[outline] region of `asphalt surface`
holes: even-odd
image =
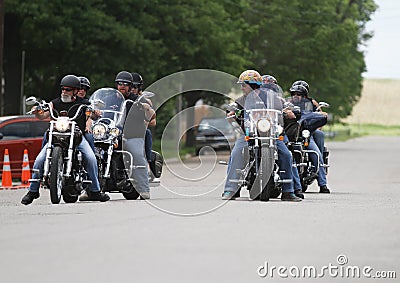
[[[241,199],[227,202],[220,200],[227,166],[216,164],[215,160],[227,160],[228,155],[204,156],[202,165],[195,159],[190,159],[185,166],[175,162],[168,163],[164,170],[160,186],[152,189],[152,201],[127,201],[119,194],[111,194],[112,200],[106,203],[84,203],[51,205],[48,191],[41,190],[41,197],[28,207],[19,203],[26,190],[0,190],[0,282],[257,282],[291,280],[308,283],[307,275],[293,279],[297,269],[301,271],[306,266],[313,266],[317,270],[316,281],[397,282],[398,279],[366,279],[362,272],[373,277],[380,271],[393,271],[400,277],[400,190],[400,137],[366,137],[341,143],[333,142],[327,143],[331,152],[328,184],[332,191],[330,195],[317,193],[318,189],[316,183],[310,187],[305,200],[299,203],[289,203],[275,200],[265,203],[247,200],[243,191]],[[360,279],[354,279],[343,271],[350,266],[357,267],[361,272]],[[394,273],[379,273],[390,277]],[[331,274],[324,266],[330,267]],[[285,275],[290,279],[280,279]]]

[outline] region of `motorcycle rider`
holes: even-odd
[[[267,74],[262,76],[262,84],[261,88],[267,89],[269,88],[274,90],[277,92],[283,92],[281,87],[279,85],[277,80],[274,76]],[[296,166],[292,166],[294,192],[296,196],[301,198],[304,199],[304,195],[302,192],[302,188],[299,174]],[[296,118],[294,114],[291,110],[285,109],[284,110],[284,115],[288,116],[292,118]],[[286,134],[287,133],[283,133],[283,142],[287,145],[289,140]],[[294,158],[293,160],[293,164],[296,164]],[[284,101],[281,102],[284,103]]]
[[[124,148],[132,154],[135,166],[141,166],[133,171],[133,177],[136,181],[137,189],[140,195],[141,199],[150,199],[150,194],[148,174],[148,164],[145,155],[145,136],[147,125],[155,116],[155,112],[152,108],[150,104],[146,99],[142,99],[140,103],[127,103],[127,115],[124,127],[124,136],[127,140]],[[139,97],[139,91],[135,92],[132,92],[133,89],[139,89],[138,81],[134,82],[134,79],[131,73],[127,71],[121,71],[116,76],[115,81],[117,85],[117,89],[121,92],[125,99],[129,99],[135,102]]]
[[[307,90],[304,94],[304,100],[307,102],[308,106],[303,110],[308,109],[309,112],[314,111],[319,111],[323,113],[319,106],[318,102],[314,99],[310,97],[309,98],[309,93],[310,89],[309,85],[306,81],[302,80],[298,80],[294,82],[293,81],[292,87],[296,85],[300,85],[304,86]],[[325,143],[325,135],[323,131],[319,129],[316,129],[312,135],[314,139],[315,142],[320,150],[321,153],[325,152],[324,151]]]
[[[73,117],[81,104],[89,104],[88,100],[77,97],[78,90],[81,88],[80,81],[75,75],[67,75],[62,78],[60,85],[61,87],[61,96],[53,100],[49,103],[51,107],[59,112],[64,111],[68,111],[68,116]],[[81,142],[76,148],[82,153],[84,166],[87,172],[88,178],[92,181],[87,200],[104,202],[110,200],[109,196],[101,192],[98,180],[98,173],[96,160],[95,156],[86,139],[84,137]],[[44,146],[36,158],[33,169],[37,169],[39,173],[33,173],[32,179],[41,179],[43,174],[43,169],[46,156],[46,146]],[[22,198],[21,203],[27,205],[33,202],[33,200],[39,198],[39,190],[40,182],[31,182],[28,193]],[[76,121],[82,132],[85,132],[86,122],[86,117],[83,110],[82,113]],[[44,119],[50,116],[49,111],[42,114],[36,111],[35,116],[40,119]]]
[[[79,90],[77,94],[77,96],[82,98],[86,98],[88,92],[91,86],[90,87],[90,83],[89,79],[83,76],[80,76],[79,79],[81,84],[81,88]]]
[[[143,80],[142,76],[138,73],[133,72],[135,73],[131,73],[131,74],[133,78],[133,86],[131,90],[131,92],[134,96],[138,96],[142,95],[143,87]],[[145,139],[145,152],[148,163],[152,163],[152,135],[151,131],[148,127],[146,130]],[[148,122],[148,126],[152,127],[156,126],[156,118],[155,116]],[[146,99],[150,104],[152,106],[151,100],[150,99]]]
[[[324,164],[322,154],[320,150],[315,141],[312,135],[309,142],[308,149],[317,152],[318,156],[315,156],[315,154],[311,154],[310,157],[313,164],[316,168],[319,167],[317,181],[320,188],[320,193],[331,193],[327,185],[326,172],[323,166],[318,166],[318,164]],[[308,92],[306,87],[300,84],[291,86],[290,90],[291,97],[291,101],[294,105],[299,106],[302,111],[302,113],[306,113],[311,110],[316,106],[312,103],[310,99],[306,98]],[[323,115],[328,115],[324,112],[322,112]]]
[[[235,200],[240,189],[234,180],[238,180],[241,174],[237,171],[245,168],[243,152],[248,150],[248,145],[243,133],[236,141],[231,153],[228,165],[227,174],[227,178],[222,196],[222,200]],[[261,74],[254,70],[245,70],[239,77],[238,84],[240,84],[243,95],[235,101],[242,110],[244,108],[246,97],[251,93],[259,93],[262,82]],[[287,148],[284,143],[278,140],[277,142],[278,154],[278,164],[283,171],[282,178],[293,180],[292,169],[292,157],[290,152]],[[282,190],[281,201],[293,201],[297,202],[302,200],[294,194],[293,183],[283,183]],[[238,122],[244,131],[243,111],[241,111],[241,116]],[[227,114],[231,117],[234,113],[231,112]]]

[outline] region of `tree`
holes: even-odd
[[[265,73],[270,73],[277,77],[284,89],[288,89],[292,82],[299,79],[303,79],[310,83],[312,97],[329,102],[332,107],[329,111],[335,114],[337,119],[350,115],[353,106],[361,95],[362,74],[365,70],[364,54],[359,50],[359,46],[365,43],[372,35],[365,31],[365,25],[376,8],[374,1],[340,0],[317,1],[285,0],[281,1],[273,0],[271,1],[260,1],[250,12],[249,20],[255,21],[260,24],[260,28],[252,43],[254,59]]]

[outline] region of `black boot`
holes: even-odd
[[[111,199],[110,198],[106,193],[100,192],[101,191],[95,192],[90,191],[85,194],[84,192],[80,197],[79,200],[82,201],[96,201],[105,202]]]
[[[325,193],[329,194],[330,192],[330,191],[326,185],[322,185],[324,186],[320,186],[320,190],[319,193]]]
[[[294,195],[294,193],[288,192],[283,192],[281,196],[281,200],[284,201],[298,202],[302,200],[302,199]]]
[[[21,203],[25,205],[28,205],[32,203],[34,199],[40,198],[38,197],[40,196],[39,192],[36,192],[28,191],[28,193],[22,198]]]
[[[294,192],[295,196],[300,197],[298,198],[304,199],[304,193],[303,195],[302,190],[294,190]]]

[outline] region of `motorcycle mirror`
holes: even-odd
[[[105,106],[105,102],[99,99],[95,99],[93,102],[93,105],[97,108],[104,108]]]
[[[37,103],[37,99],[33,96],[29,96],[31,97],[26,98],[26,105],[35,105],[33,104]]]
[[[327,103],[325,102],[324,102],[319,102],[319,106],[322,107],[326,107],[327,108],[331,106]]]
[[[156,95],[152,92],[147,91],[143,91],[142,94],[142,96],[147,97],[152,97]]]

